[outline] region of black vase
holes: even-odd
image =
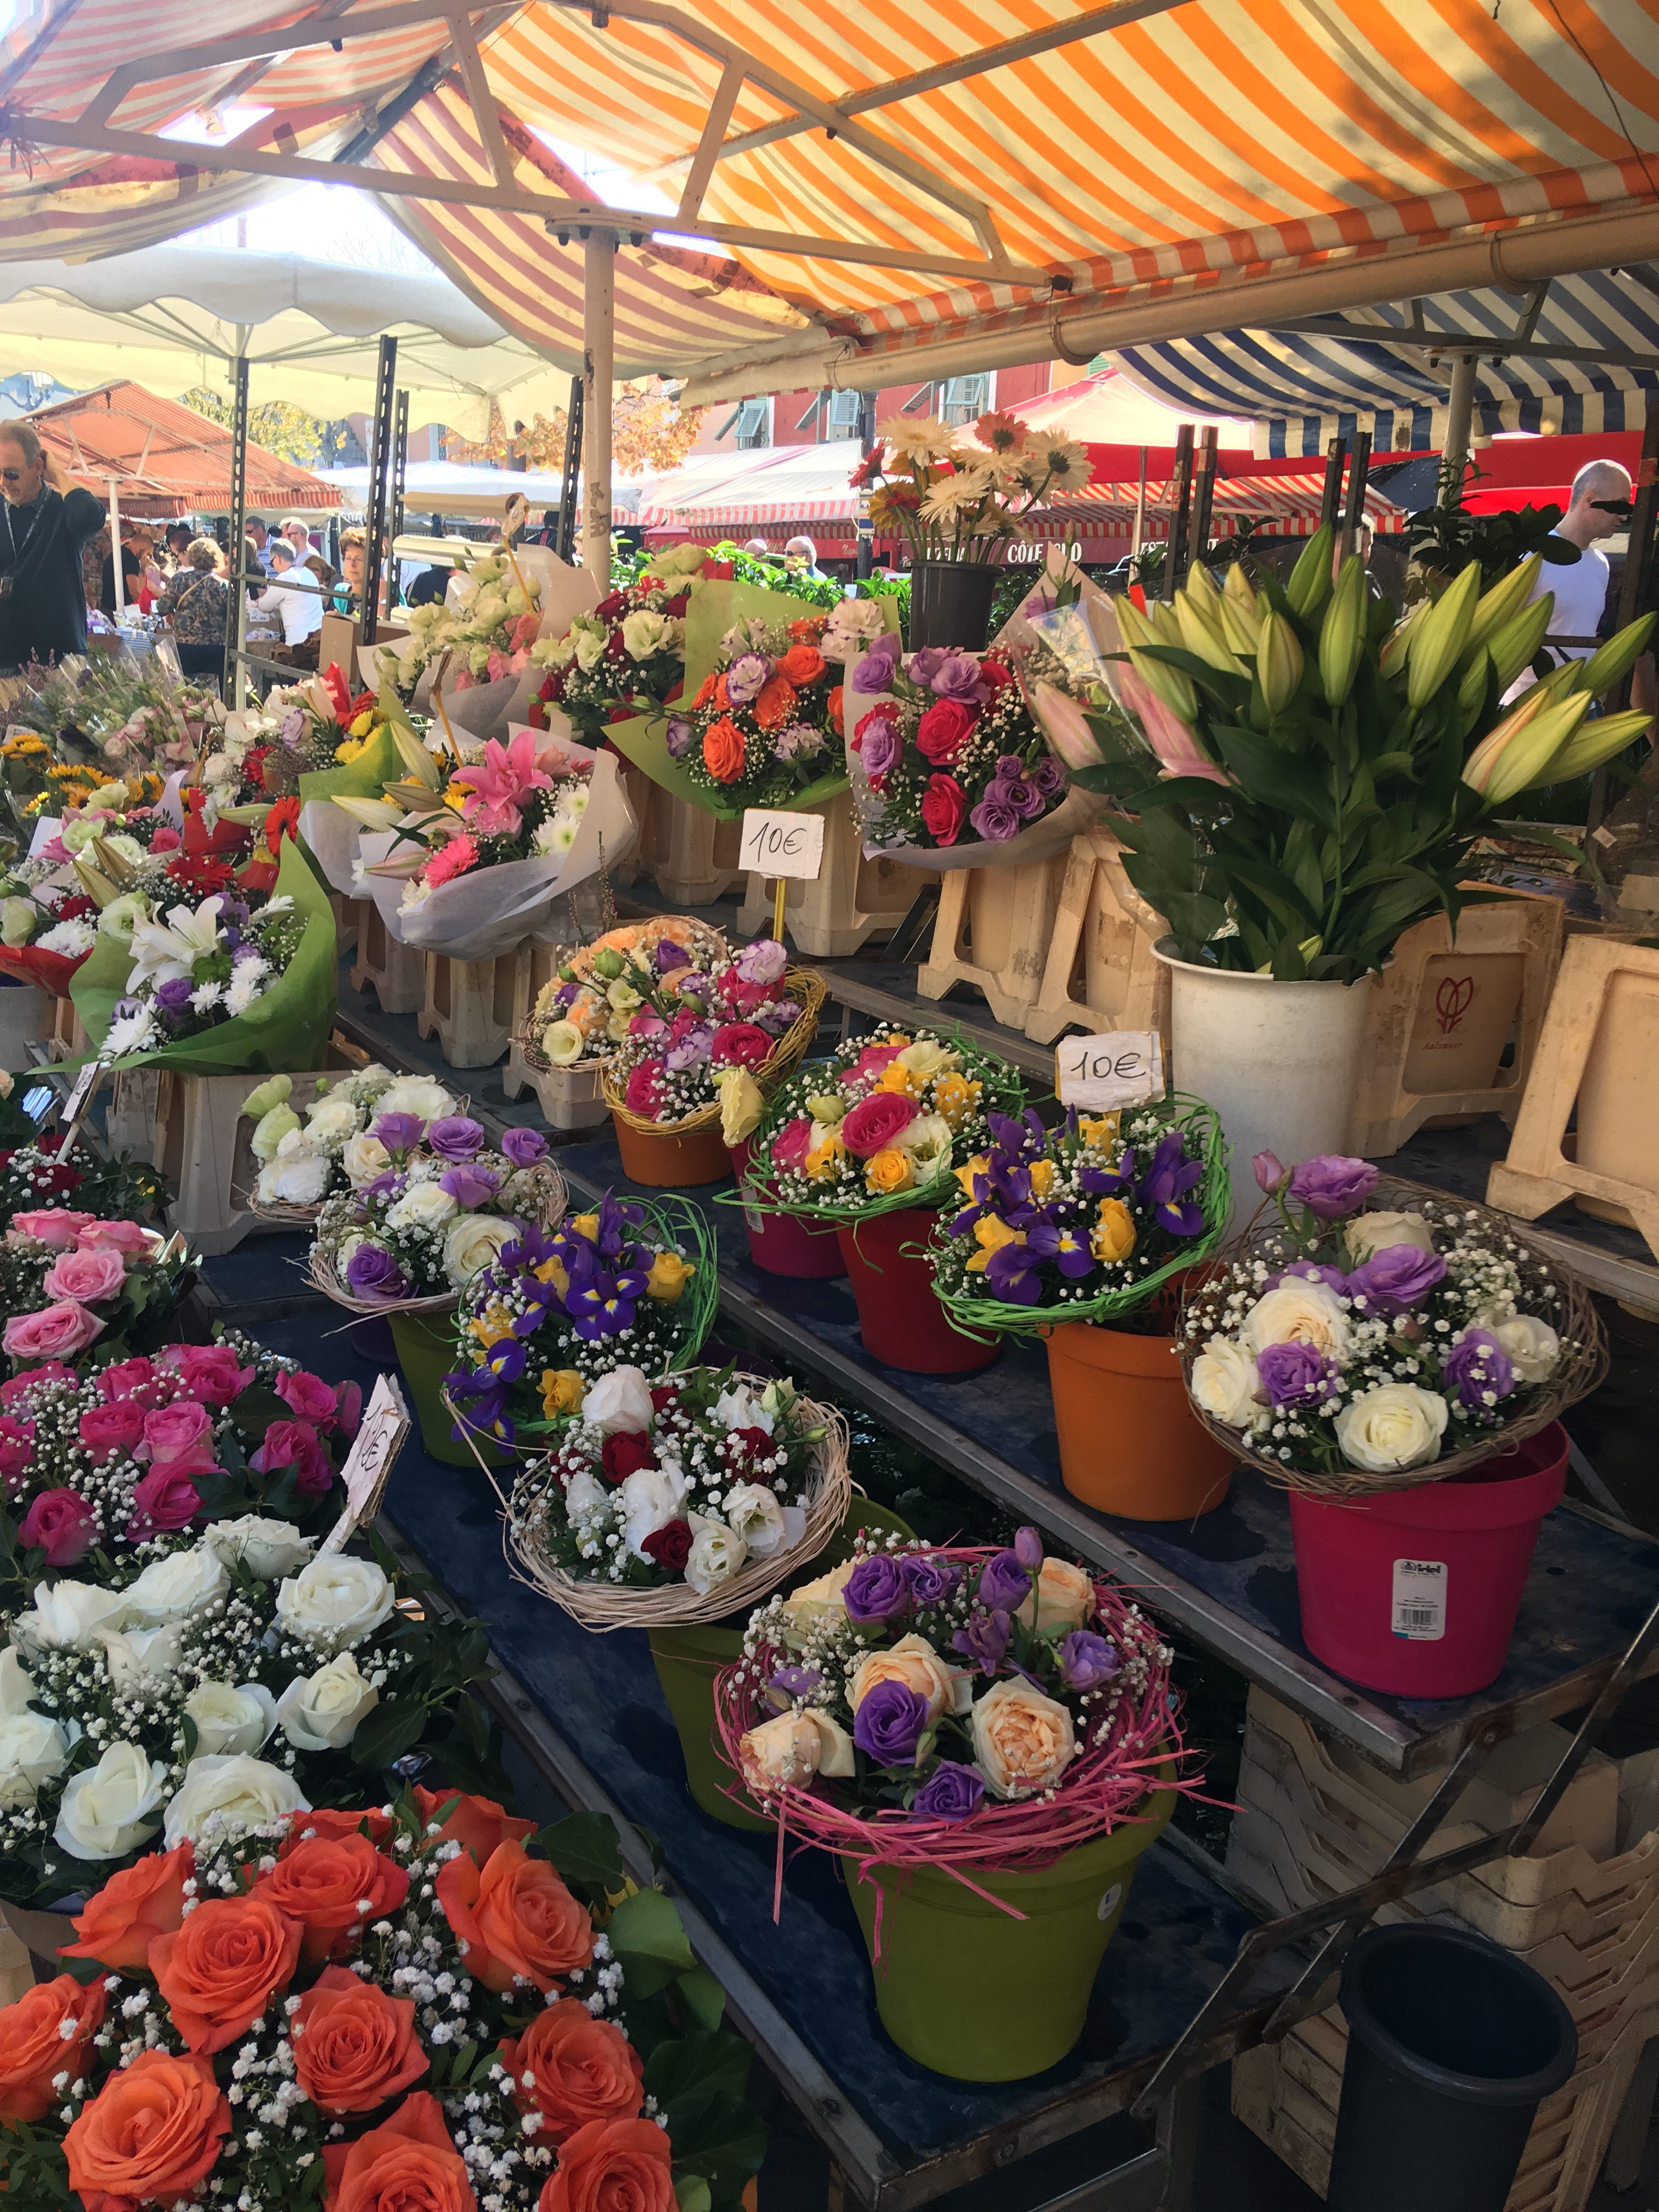
[[[908,641],[912,650],[927,647],[983,650],[987,643],[992,602],[1001,568],[987,563],[946,561],[919,561],[912,567]]]

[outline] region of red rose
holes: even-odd
[[[546,708],[539,698],[532,698],[527,704],[526,711],[526,720],[530,726],[540,732],[545,732],[549,726]]]
[[[619,590],[611,592],[600,601],[594,610],[594,618],[605,623],[614,623],[631,611],[627,592]]]
[[[986,685],[994,697],[1012,680],[1012,672],[1006,664],[995,657],[988,655],[981,661],[980,671],[981,681]]]
[[[931,777],[921,796],[921,812],[924,826],[938,847],[949,847],[957,842],[967,809],[966,795],[953,776],[936,775]]]
[[[860,1158],[869,1158],[891,1144],[920,1111],[916,1102],[907,1096],[891,1092],[873,1093],[850,1109],[842,1125],[842,1137],[848,1152]]]
[[[55,1569],[77,1565],[88,1553],[98,1536],[97,1521],[87,1502],[71,1487],[58,1487],[38,1493],[21,1522],[17,1535],[24,1549],[43,1549],[47,1566]]]
[[[276,1419],[268,1425],[264,1442],[249,1461],[255,1471],[270,1475],[291,1466],[295,1469],[297,1495],[303,1498],[315,1498],[325,1493],[334,1479],[328,1455],[308,1422]]]
[[[714,1062],[746,1067],[759,1066],[774,1050],[775,1040],[763,1030],[750,1023],[731,1023],[716,1029],[711,1042],[711,1058]]]
[[[302,1370],[282,1373],[275,1382],[276,1394],[288,1404],[296,1419],[310,1423],[323,1430],[332,1425],[337,1410],[334,1389],[314,1375]]]
[[[168,1363],[175,1366],[186,1395],[210,1407],[222,1407],[230,1405],[254,1380],[255,1369],[241,1365],[229,1345],[179,1346],[177,1358]]]
[[[978,720],[978,710],[954,699],[939,699],[923,713],[918,724],[915,739],[919,750],[938,767],[955,763]]]
[[[641,1540],[641,1549],[665,1570],[677,1572],[684,1571],[694,1540],[689,1522],[684,1518],[672,1521]]]
[[[756,1462],[774,1455],[777,1448],[772,1437],[763,1428],[750,1426],[728,1431],[727,1465],[745,1480],[749,1480]]]
[[[650,1393],[653,1411],[659,1414],[665,1409],[678,1404],[679,1391],[678,1383],[669,1382],[651,1387]]]
[[[602,1467],[605,1476],[612,1485],[620,1485],[631,1473],[656,1465],[655,1455],[649,1437],[643,1432],[623,1432],[609,1434],[605,1440],[602,1453]]]

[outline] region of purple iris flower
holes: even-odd
[[[1485,1410],[1488,1395],[1498,1401],[1510,1394],[1514,1385],[1513,1363],[1494,1337],[1485,1328],[1473,1328],[1466,1330],[1445,1357],[1441,1371],[1443,1382],[1455,1389],[1460,1404],[1470,1411]]]
[[[1094,1262],[1086,1241],[1072,1228],[1051,1220],[1035,1224],[1027,1231],[1027,1249],[1036,1260],[1053,1261],[1064,1277],[1074,1280],[1091,1272]]]
[[[1308,1343],[1293,1341],[1273,1344],[1265,1348],[1257,1357],[1257,1373],[1270,1404],[1277,1408],[1307,1403],[1323,1397],[1334,1371],[1322,1353]]]
[[[1004,1662],[1012,1630],[1011,1613],[1006,1610],[986,1611],[976,1607],[970,1614],[966,1626],[956,1632],[951,1640],[951,1649],[972,1661],[975,1667],[987,1676],[995,1675]]]
[[[367,1243],[358,1245],[347,1262],[345,1274],[347,1285],[355,1296],[363,1298],[392,1300],[406,1296],[407,1286],[404,1276],[392,1255],[379,1247]]]
[[[1032,1578],[1013,1549],[1006,1549],[994,1555],[981,1570],[978,1584],[978,1599],[990,1612],[1016,1613],[1030,1594]]]
[[[455,1200],[458,1206],[467,1211],[477,1211],[497,1193],[501,1179],[496,1171],[472,1164],[458,1164],[447,1170],[439,1178],[439,1187]]]
[[[544,1158],[549,1149],[547,1139],[539,1131],[528,1127],[512,1127],[503,1132],[501,1150],[516,1169],[524,1170],[533,1166]]]
[[[1152,1162],[1139,1182],[1139,1195],[1143,1205],[1151,1206],[1159,1224],[1170,1235],[1185,1237],[1200,1234],[1204,1225],[1202,1207],[1188,1195],[1202,1179],[1202,1162],[1187,1158],[1182,1137],[1173,1130],[1161,1139]]]
[[[574,1277],[565,1303],[566,1310],[572,1317],[575,1333],[587,1341],[599,1341],[633,1326],[639,1298],[645,1294],[647,1276],[637,1270],[620,1271],[613,1274],[595,1267],[587,1280],[578,1285]]]
[[[884,1623],[908,1608],[912,1593],[897,1560],[887,1553],[875,1553],[860,1560],[850,1574],[841,1595],[848,1618],[855,1626],[871,1626]]]
[[[987,1282],[994,1296],[1006,1303],[1034,1305],[1041,1301],[1042,1287],[1036,1256],[1029,1243],[1006,1243],[992,1251],[985,1273]]]
[[[372,1133],[389,1154],[398,1155],[412,1151],[421,1141],[426,1125],[422,1116],[404,1113],[385,1114],[374,1123]]]
[[[927,1553],[900,1556],[899,1571],[908,1588],[913,1604],[919,1609],[934,1609],[946,1603],[960,1580],[961,1570],[955,1565]]]
[[[854,1717],[853,1732],[854,1745],[875,1763],[885,1768],[914,1765],[919,1743],[928,1725],[928,1700],[899,1681],[890,1680],[877,1684],[862,1700]]]
[[[1069,1632],[1060,1644],[1058,1656],[1062,1679],[1068,1688],[1079,1692],[1095,1688],[1117,1674],[1120,1658],[1111,1643],[1094,1631],[1079,1629]]]
[[[1347,1277],[1348,1295],[1365,1301],[1365,1311],[1387,1316],[1398,1316],[1420,1302],[1447,1275],[1446,1261],[1439,1253],[1425,1251],[1414,1245],[1395,1245],[1379,1249]]]
[[[967,1819],[978,1810],[984,1796],[985,1784],[975,1767],[950,1760],[940,1760],[927,1781],[911,1800],[911,1817],[957,1822]]]
[[[485,1132],[481,1123],[465,1115],[452,1115],[433,1121],[426,1133],[429,1149],[448,1161],[459,1164],[471,1160],[484,1144]]]

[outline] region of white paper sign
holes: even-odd
[[[742,867],[770,878],[816,881],[822,872],[825,821],[822,813],[746,808],[743,817],[740,856]]]
[[[1392,1565],[1392,1633],[1407,1640],[1443,1640],[1446,1623],[1447,1569],[1444,1562],[1398,1558]]]
[[[374,1518],[397,1458],[410,1431],[410,1423],[398,1383],[384,1372],[377,1380],[350,1451],[341,1472],[349,1504],[320,1548],[325,1555],[340,1550],[357,1528]]]
[[[67,1159],[76,1140],[80,1123],[91,1103],[105,1070],[104,1063],[95,1059],[80,1069],[66,1102],[62,1128],[62,1141],[56,1157],[60,1163]]]
[[[1061,1104],[1097,1112],[1120,1109],[1163,1097],[1165,1088],[1161,1037],[1155,1032],[1114,1032],[1062,1039],[1055,1049],[1055,1091]]]

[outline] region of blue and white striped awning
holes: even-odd
[[[1409,302],[1342,317],[1359,333],[1352,339],[1291,331],[1240,330],[1127,349],[1104,357],[1149,396],[1185,411],[1255,420],[1255,452],[1265,458],[1321,454],[1333,436],[1370,431],[1376,453],[1439,450],[1444,443],[1452,357],[1382,343],[1370,332],[1411,324]],[[1641,428],[1647,391],[1659,385],[1659,369],[1589,365],[1512,356],[1477,364],[1475,436],[1507,431],[1589,434]],[[1659,268],[1649,264],[1556,279],[1548,288],[1528,342],[1585,349],[1626,349],[1659,358]],[[1425,298],[1420,305],[1425,330],[1512,338],[1531,304],[1528,297],[1493,289]]]

